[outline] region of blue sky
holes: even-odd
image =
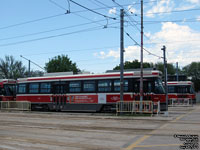
[[[78,67],[82,70],[88,71],[96,73],[101,73],[114,68],[119,62],[120,28],[120,20],[119,16],[121,7],[118,6],[121,5],[126,10],[125,19],[125,30],[134,40],[140,43],[140,0],[115,0],[119,5],[110,0],[73,0],[73,1],[101,14],[99,14],[89,11],[72,2],[68,3],[68,0],[28,0],[1,0],[0,11],[0,43],[1,59],[6,55],[13,55],[17,60],[21,60],[26,67],[29,63],[19,56],[22,55],[43,67],[45,66],[45,63],[55,56],[62,54],[68,55],[71,60],[76,63]],[[156,63],[164,60],[158,57],[163,55],[161,49],[164,44],[167,48],[167,59],[169,63],[174,63],[179,62],[180,68],[194,61],[199,61],[200,55],[200,27],[200,0],[144,0],[144,48],[154,55],[150,55],[144,51],[144,61]],[[140,60],[140,47],[125,34],[124,36],[125,52],[125,61],[131,61],[135,59]],[[41,69],[31,63],[32,70],[41,70]],[[71,13],[65,14],[69,9]],[[111,19],[116,17],[116,20]]]

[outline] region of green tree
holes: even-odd
[[[55,72],[64,72],[73,71],[75,73],[79,72],[81,70],[77,68],[76,63],[74,63],[69,59],[67,55],[59,55],[57,56],[53,57],[55,58],[50,59],[48,63],[45,64],[45,69],[48,73]]]
[[[137,60],[133,60],[132,62],[128,61],[127,60],[124,64],[124,69],[136,69],[140,68],[140,62]],[[144,62],[143,64],[143,68],[153,68],[153,64],[152,63]],[[120,70],[120,65],[119,65],[114,68],[112,69],[115,70]]]
[[[15,79],[25,77],[26,67],[24,66],[23,65],[21,61],[19,61],[15,60],[13,56],[5,56],[5,59],[0,58],[0,78],[9,79]]]
[[[200,62],[193,62],[190,64],[185,66],[185,68],[184,66],[182,70],[184,74],[186,74],[189,78],[190,76],[193,83],[194,83],[195,91],[200,91]]]
[[[170,75],[174,75],[176,72],[176,68],[172,65],[174,64],[168,63],[167,66],[167,73]],[[164,67],[163,63],[159,62],[155,64],[155,68],[163,73],[164,73]]]

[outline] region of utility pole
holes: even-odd
[[[165,88],[166,103],[166,111],[165,115],[169,116],[168,115],[168,94],[167,79],[167,67],[166,52],[166,48],[164,45],[163,48],[160,49],[163,51],[164,68],[164,74]]]
[[[28,70],[29,72],[29,76],[28,74],[29,78],[31,75],[30,66],[30,62],[32,61],[28,60],[29,64]]]
[[[120,9],[120,103],[121,101],[120,106],[121,111],[122,109],[123,96],[124,88],[124,9]],[[122,114],[121,112],[120,114]]]
[[[179,81],[179,77],[178,68],[178,62],[176,62],[176,71],[177,81]]]
[[[143,106],[142,102],[143,104],[143,0],[141,0],[141,57],[140,72],[140,112],[142,112]]]

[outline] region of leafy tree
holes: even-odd
[[[137,60],[135,60],[131,62],[130,61],[126,61],[124,64],[124,69],[136,69],[140,68],[140,62]],[[152,68],[153,66],[153,64],[152,63],[144,62],[143,64],[143,68]],[[115,70],[120,70],[120,65],[119,65],[114,68],[112,69]]]
[[[183,68],[182,70],[184,73],[185,74],[189,77],[191,77],[192,82],[194,83],[195,91],[200,91],[200,62],[192,62],[192,63],[184,67]]]
[[[168,63],[167,66],[167,73],[170,75],[174,75],[176,72],[176,68],[172,65],[174,64]],[[163,73],[164,73],[164,67],[163,63],[159,62],[155,64],[155,68]]]
[[[13,56],[5,56],[5,59],[0,58],[0,78],[13,79],[15,79],[20,78],[25,76],[26,69],[25,65],[24,67],[21,61],[16,61]]]
[[[62,72],[73,71],[75,73],[79,72],[80,70],[77,68],[76,63],[74,63],[69,59],[67,55],[59,55],[57,56],[53,57],[55,58],[50,59],[48,63],[45,64],[45,69],[48,73],[55,72]]]

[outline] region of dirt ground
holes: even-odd
[[[10,112],[0,111],[0,150],[116,150],[120,149],[127,150],[168,150],[168,149],[177,150],[183,142],[176,138],[174,138],[174,134],[189,134],[200,135],[200,106],[198,105],[193,107],[182,107],[170,108],[168,117],[162,115],[150,117],[139,117],[125,116],[121,117],[113,115],[105,114],[81,113],[74,113],[40,112]]]

